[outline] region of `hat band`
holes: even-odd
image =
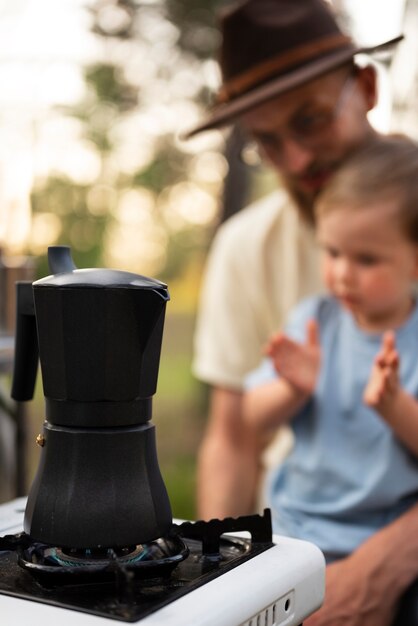
[[[348,45],[352,46],[352,42],[350,38],[339,33],[324,38],[319,41],[313,41],[288,51],[258,65],[230,80],[225,82],[218,93],[217,100],[217,104],[224,104],[255,86],[265,79],[269,77],[274,73],[289,69],[293,66],[308,59],[311,61],[313,56],[317,56],[325,52],[343,47]]]

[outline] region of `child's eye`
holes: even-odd
[[[339,253],[337,249],[326,247],[325,250],[326,255],[331,258],[337,258],[339,255]]]
[[[362,254],[357,257],[357,262],[362,265],[366,266],[370,266],[375,265],[379,262],[379,259],[375,256],[366,254]]]

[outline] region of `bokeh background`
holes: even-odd
[[[191,376],[193,329],[205,257],[217,226],[248,201],[268,192],[277,183],[273,174],[254,162],[250,151],[240,159],[245,139],[236,132],[210,132],[185,142],[181,134],[198,122],[209,108],[220,81],[216,53],[219,42],[215,12],[231,2],[211,0],[0,0],[0,331],[4,336],[13,335],[14,279],[47,275],[46,250],[50,244],[70,244],[77,267],[112,267],[152,276],[168,283],[172,299],[168,307],[158,390],[154,403],[154,422],[157,428],[159,459],[176,517],[194,518],[195,455],[205,425],[207,389]],[[417,138],[418,70],[418,0],[334,0],[342,23],[360,43],[374,44],[404,32],[406,38],[394,54],[377,57],[381,88],[380,103],[372,115],[372,123],[381,130],[402,130]],[[33,443],[43,421],[42,387],[38,382],[35,402],[26,410],[24,452],[26,464],[25,484],[28,488],[37,465],[40,449]],[[2,377],[3,424],[8,418],[7,384],[9,375],[6,368]]]

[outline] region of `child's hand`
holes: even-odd
[[[311,394],[315,387],[320,367],[320,360],[321,356],[317,324],[315,320],[309,320],[306,329],[306,340],[304,344],[297,343],[281,333],[274,335],[270,340],[265,349],[265,353],[272,358],[274,366],[277,372],[293,386],[304,393]]]
[[[395,396],[399,388],[399,379],[398,375],[399,367],[399,356],[396,349],[394,332],[388,330],[383,336],[381,349],[375,359],[369,380],[364,392],[363,400],[369,406],[378,410],[382,410]]]

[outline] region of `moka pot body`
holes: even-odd
[[[170,296],[164,283],[132,273],[101,269],[77,270],[68,259],[69,249],[52,248],[50,265],[55,273],[32,284],[33,301],[46,410],[46,420],[43,428],[41,457],[37,473],[29,494],[24,523],[25,532],[35,540],[47,544],[80,548],[94,548],[128,546],[146,542],[166,534],[172,523],[171,508],[157,460],[154,425],[150,424],[153,396],[156,390],[166,303]]]

